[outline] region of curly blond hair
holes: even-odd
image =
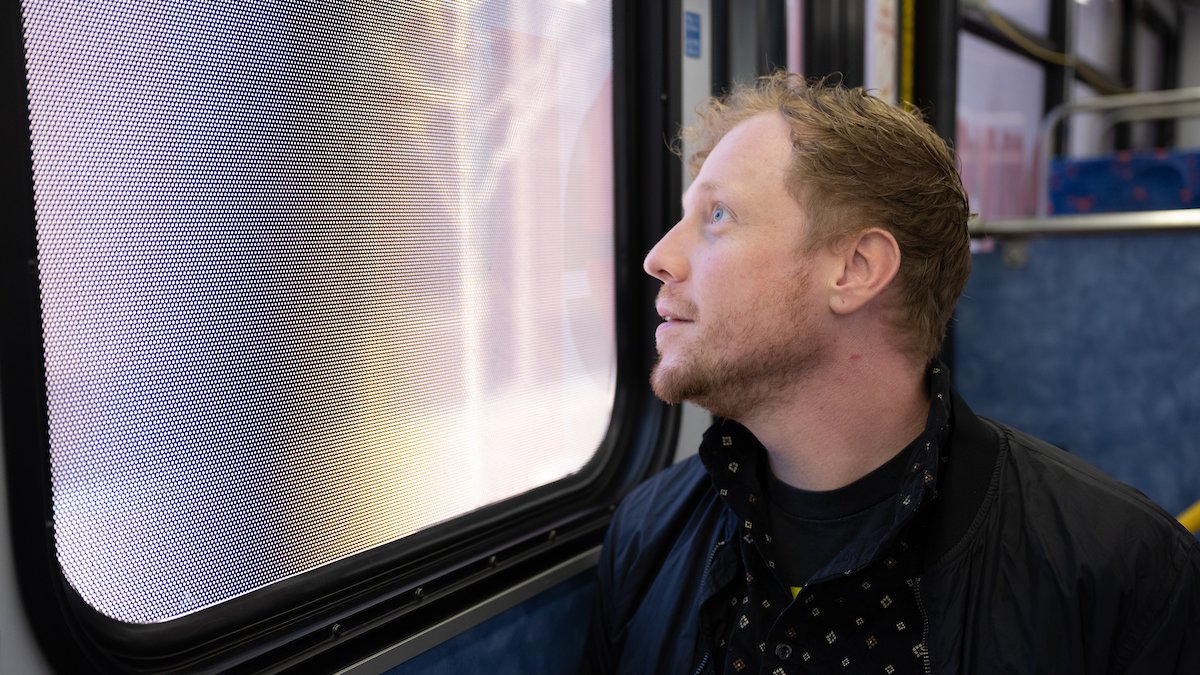
[[[790,124],[793,150],[787,190],[805,210],[809,220],[808,253],[870,227],[883,227],[895,237],[902,253],[897,281],[901,306],[895,323],[906,340],[902,347],[915,355],[931,360],[941,347],[948,323],[971,269],[967,224],[969,203],[951,150],[917,112],[899,109],[861,90],[825,80],[807,81],[800,76],[781,71],[702,104],[697,125],[681,130],[681,140],[697,150],[686,160],[693,178],[719,140],[739,123],[765,112],[778,111]]]

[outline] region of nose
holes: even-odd
[[[674,226],[657,242],[644,259],[643,268],[646,273],[664,283],[681,281],[686,278],[688,267],[687,259],[682,245],[683,221]]]

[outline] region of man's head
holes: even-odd
[[[807,83],[797,75],[780,72],[759,80],[755,86],[738,88],[723,100],[713,100],[700,114],[700,123],[682,133],[697,148],[687,163],[694,176],[717,143],[736,125],[763,112],[780,112],[788,122],[793,135],[788,191],[805,210],[809,220],[809,250],[835,243],[841,237],[872,226],[882,227],[896,236],[903,258],[897,281],[903,308],[899,321],[912,349],[927,361],[939,350],[952,311],[969,275],[971,263],[967,227],[969,204],[952,154],[937,133],[915,113],[902,111],[863,91],[824,83]]]
[[[694,399],[718,413],[737,418],[710,400],[714,388],[736,384],[745,389],[751,377],[769,388],[819,359],[833,337],[817,317],[826,298],[814,295],[811,280],[818,253],[855,245],[865,233],[881,235],[867,241],[889,243],[897,252],[893,274],[884,278],[876,307],[885,303],[896,346],[921,366],[936,354],[970,269],[966,197],[950,151],[933,130],[916,115],[895,108],[856,89],[805,81],[781,72],[709,103],[698,125],[682,134],[697,149],[688,162],[696,181],[684,199],[685,216],[646,257],[646,271],[664,282],[659,309],[684,314],[675,318],[708,318],[708,325],[669,322],[659,335],[660,361],[654,376],[655,389],[667,400]],[[737,216],[728,222],[713,223],[713,206],[723,206],[716,219]],[[689,348],[669,349],[671,342],[691,342]],[[685,313],[697,310],[708,317],[691,317]]]

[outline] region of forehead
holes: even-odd
[[[704,160],[695,182],[698,187],[715,185],[776,187],[783,188],[792,148],[790,127],[782,115],[774,111],[757,115],[739,123],[724,135]]]

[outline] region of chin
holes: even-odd
[[[671,367],[663,363],[663,358],[660,353],[659,361],[653,368],[650,378],[651,387],[656,396],[668,404],[678,404],[690,399],[687,372],[681,372],[679,367]]]
[[[693,368],[687,369],[681,367],[667,368],[660,362],[651,374],[650,383],[655,395],[668,404],[679,404],[685,402],[691,402],[719,416],[728,416],[724,412],[730,407],[723,405],[715,393],[721,391],[716,385],[714,378],[705,377],[706,373]]]
[[[668,404],[678,404],[684,402],[684,398],[667,378],[663,377],[657,369],[651,375],[650,382],[652,390],[657,397]]]

